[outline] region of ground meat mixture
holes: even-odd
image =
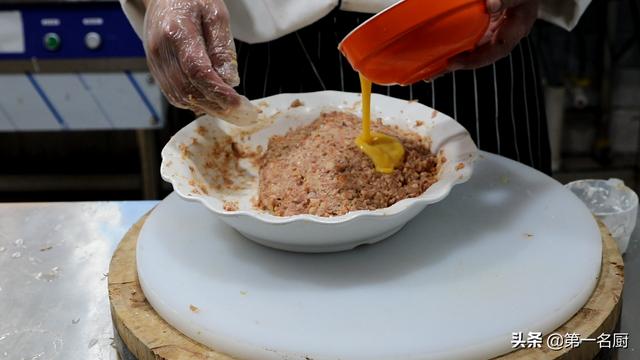
[[[270,139],[267,150],[259,160],[259,194],[255,206],[278,216],[288,216],[300,214],[311,214],[325,217],[342,215],[354,210],[373,210],[388,207],[403,199],[419,196],[436,181],[441,160],[429,151],[429,142],[416,134],[382,124],[379,120],[372,123],[372,130],[397,137],[402,143],[406,152],[404,164],[391,174],[376,173],[373,162],[353,143],[360,132],[361,119],[348,113],[332,112],[323,114],[311,124],[290,131],[283,136],[275,136]]]
[[[224,201],[223,204],[223,209],[226,211],[232,212],[240,210],[239,209],[239,205],[237,201]]]
[[[253,160],[259,156],[260,148],[253,152],[248,151],[238,144],[229,136],[225,134],[220,130],[212,131],[200,125],[196,130],[197,136],[192,138],[189,143],[179,145],[182,158],[190,162],[189,169],[191,177],[188,182],[191,194],[216,195],[229,195],[244,191],[252,186],[257,179],[240,164],[243,159]],[[233,204],[225,204],[226,211],[235,211]]]

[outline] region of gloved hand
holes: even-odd
[[[197,113],[205,113],[225,117],[241,108],[245,110],[250,104],[246,98],[240,96],[233,88],[240,83],[237,67],[237,57],[230,27],[228,10],[222,0],[146,0],[147,8],[145,17],[143,38],[149,68],[169,102],[178,107],[190,109]],[[243,121],[230,121],[235,123]]]
[[[477,49],[471,52],[459,55],[451,60],[449,69],[450,71],[462,69],[474,69],[489,65],[509,55],[521,39],[528,35],[536,20],[538,15],[539,0],[487,0],[487,8],[492,18],[489,30]]]

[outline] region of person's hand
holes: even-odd
[[[190,109],[198,113],[218,114],[227,112],[241,103],[241,98],[233,88],[239,84],[236,53],[232,35],[230,30],[228,10],[222,0],[145,0],[147,7],[144,24],[144,42],[149,68],[169,102],[178,107]]]
[[[451,60],[449,69],[450,71],[462,69],[475,69],[492,64],[509,55],[522,38],[528,35],[537,18],[538,12],[539,0],[487,0],[487,8],[492,18],[489,30],[477,49],[457,56]]]

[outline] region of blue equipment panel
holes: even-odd
[[[118,2],[85,2],[0,5],[0,12],[19,12],[22,20],[22,29],[24,40],[24,53],[0,53],[0,60],[18,60],[35,58],[41,60],[59,60],[105,58],[133,58],[145,56],[142,43],[129,23]]]

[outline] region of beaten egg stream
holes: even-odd
[[[362,98],[362,133],[356,138],[356,143],[359,147],[373,162],[377,171],[383,173],[391,173],[403,162],[405,151],[400,141],[393,137],[381,133],[371,132],[370,128],[371,114],[371,95],[372,83],[361,74],[360,75]]]

